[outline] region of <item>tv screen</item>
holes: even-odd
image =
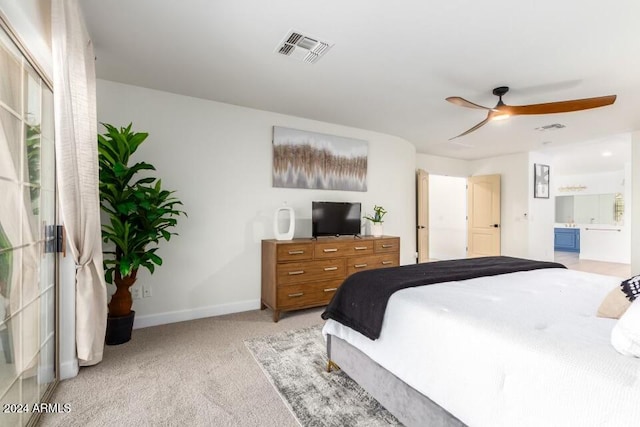
[[[335,202],[314,202],[312,204],[312,231],[313,237],[322,236],[359,235],[361,231],[361,203]]]

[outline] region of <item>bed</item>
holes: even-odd
[[[552,264],[538,268],[404,288],[393,292],[386,303],[379,335],[373,339],[369,330],[359,332],[330,317],[323,328],[329,359],[365,388],[405,425],[536,426],[615,426],[638,425],[640,418],[640,359],[621,355],[611,346],[611,332],[617,320],[595,317],[598,307],[607,294],[620,283],[621,278],[570,270]]]

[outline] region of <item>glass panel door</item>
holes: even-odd
[[[49,393],[55,381],[55,336],[56,255],[50,251],[55,237],[50,231],[56,220],[53,118],[53,99],[52,92],[6,33],[0,29],[0,201],[0,317],[0,425],[23,426],[29,422],[35,404],[42,402],[45,394]]]

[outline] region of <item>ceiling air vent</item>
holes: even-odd
[[[276,48],[275,51],[280,54],[301,60],[308,63],[314,63],[330,49],[334,45],[331,43],[326,41],[322,41],[315,37],[302,34],[304,33],[294,30],[290,30]]]
[[[533,129],[541,132],[556,130],[561,129],[566,127],[565,125],[557,123],[553,123],[555,124],[550,124]]]

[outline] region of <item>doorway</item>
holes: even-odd
[[[430,175],[429,186],[429,217],[430,235],[429,244],[430,260],[460,259],[466,257],[467,235],[467,222],[466,217],[467,211],[466,178],[436,175]]]
[[[590,141],[547,149],[546,153],[552,160],[554,175],[552,179],[552,197],[555,207],[553,229],[547,231],[554,236],[554,260],[565,264],[568,268],[623,277],[629,277],[631,268],[631,220],[630,209],[633,203],[633,192],[630,184],[633,166],[631,160],[631,134],[618,134]]]
[[[417,170],[417,263],[424,262],[482,256],[500,255],[500,175],[473,176],[469,178],[427,174],[424,170]]]

